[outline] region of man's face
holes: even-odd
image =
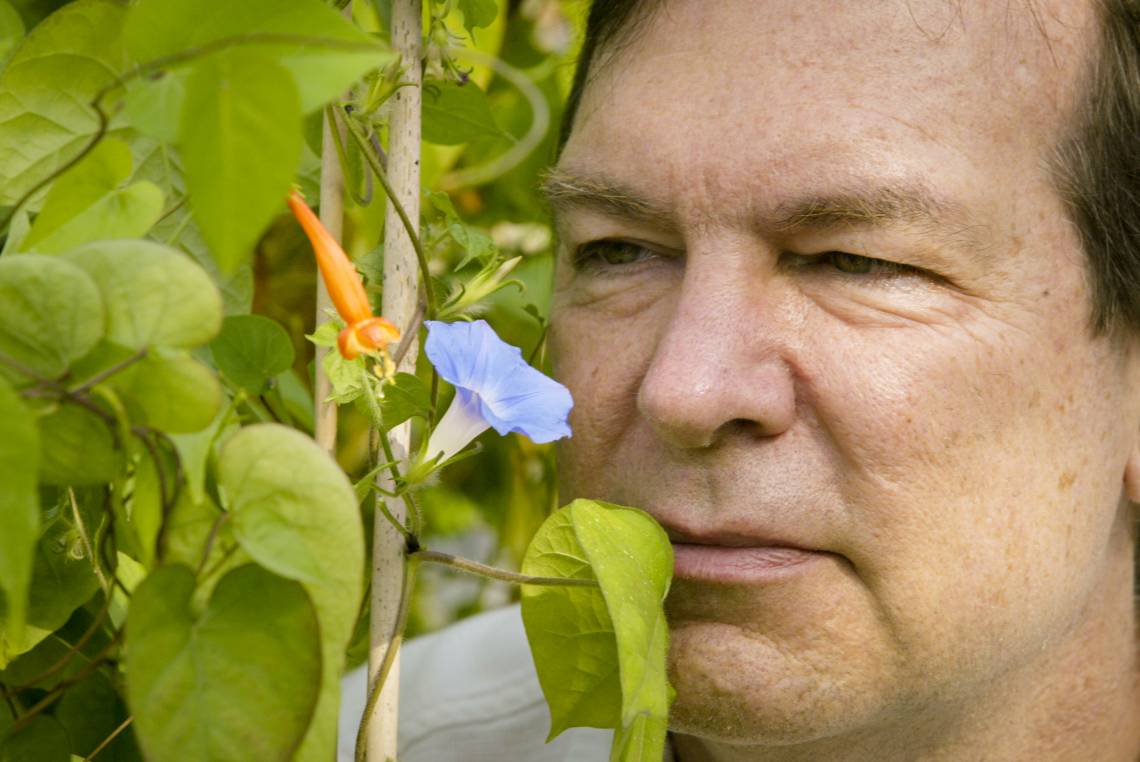
[[[981,707],[1021,679],[1073,654],[1095,620],[1109,615],[1131,575],[1128,506],[1121,493],[1140,418],[1133,361],[1110,341],[1090,336],[1086,263],[1046,166],[1095,26],[1084,11],[1001,3],[672,0],[591,80],[552,184],[561,242],[551,337],[558,375],[574,394],[573,437],[561,452],[565,497],[587,496],[645,508],[664,524],[676,542],[678,572],[669,601],[675,729],[733,743],[790,743],[875,732],[905,721],[914,738],[950,733],[947,708]]]

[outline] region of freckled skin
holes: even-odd
[[[1135,485],[1140,483],[1140,370],[1133,350],[1090,335],[1083,254],[1044,166],[1093,36],[1093,20],[1080,3],[1043,4],[1036,21],[1021,4],[918,2],[833,3],[822,0],[666,0],[662,9],[589,85],[559,168],[579,174],[602,173],[670,211],[674,231],[579,208],[559,214],[560,253],[550,334],[558,376],[574,393],[573,437],[560,451],[564,498],[587,496],[643,507],[674,528],[776,536],[834,554],[802,573],[763,587],[676,581],[668,603],[676,741],[683,760],[1135,760],[1140,753],[1140,712],[1131,590]],[[969,232],[973,248],[956,248],[921,225],[786,233],[764,223],[788,198],[846,188],[909,183],[928,188],[961,210],[954,235]],[[570,264],[577,246],[606,237],[639,242],[649,253],[633,262]],[[918,268],[888,277],[862,277],[808,256],[843,251]]]

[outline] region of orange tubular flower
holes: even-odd
[[[362,354],[384,350],[389,343],[399,340],[400,334],[396,326],[382,317],[373,316],[361,278],[342,248],[307,205],[298,191],[294,190],[287,199],[288,204],[313,246],[320,272],[337,311],[346,324],[338,337],[338,348],[346,359],[353,359]]]

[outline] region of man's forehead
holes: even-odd
[[[659,115],[684,128],[686,112],[698,117],[740,115],[739,129],[747,130],[778,110],[808,103],[844,102],[854,108],[879,109],[901,119],[923,119],[922,107],[959,97],[975,108],[959,108],[949,117],[962,121],[980,118],[1004,119],[1008,129],[1026,132],[1030,122],[1056,121],[1056,114],[1066,114],[1096,34],[1092,0],[998,0],[994,2],[952,2],[948,0],[888,0],[836,3],[832,0],[719,0],[714,5],[698,0],[661,0],[633,33],[596,58],[575,123],[575,131],[601,110],[624,110],[633,102],[642,107],[635,118]],[[914,102],[899,103],[902,95]]]
[[[1082,28],[1060,28],[1075,21],[1024,1],[951,4],[943,0],[846,3],[818,0],[723,0],[712,5],[688,0],[666,0],[591,77],[558,169],[547,189],[558,207],[584,195],[562,190],[591,190],[594,196],[651,204],[642,216],[667,208],[675,216],[733,215],[732,224],[768,218],[845,222],[882,217],[909,222],[935,220],[951,230],[956,211],[972,206],[969,224],[986,226],[1003,215],[993,197],[1001,174],[1007,186],[1043,181],[1047,153],[1058,139],[1064,74],[1077,80]]]

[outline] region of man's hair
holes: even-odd
[[[1097,47],[1088,58],[1074,109],[1049,161],[1053,176],[1082,244],[1087,260],[1091,296],[1090,329],[1094,335],[1140,338],[1140,0],[1090,0],[1096,7],[1099,25]],[[586,85],[608,58],[635,35],[638,29],[661,4],[661,0],[595,0],[590,9],[576,73],[564,112],[559,151],[570,135]],[[1135,563],[1135,588],[1140,595],[1140,548]]]
[[[1077,106],[1066,135],[1052,156],[1053,171],[1087,256],[1092,294],[1092,325],[1095,332],[1140,336],[1140,0],[1097,0],[1100,23],[1098,49],[1089,59]]]

